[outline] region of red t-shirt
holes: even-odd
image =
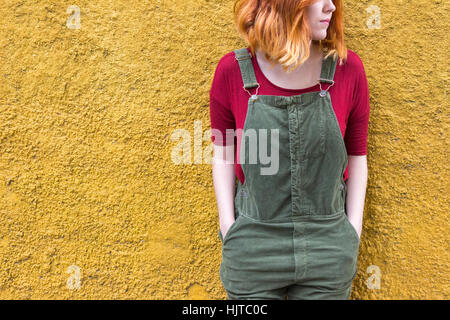
[[[344,139],[348,155],[367,155],[367,139],[369,115],[369,95],[368,84],[363,64],[359,57],[355,52],[348,50],[348,58],[342,66],[337,62],[334,78],[335,84],[329,88],[333,108],[339,123],[342,135]],[[226,145],[226,129],[243,129],[250,95],[243,88],[243,82],[238,62],[235,58],[234,52],[230,51],[221,58],[216,68],[210,91],[210,111],[211,129],[218,129],[222,134],[222,145]],[[260,86],[257,94],[266,95],[290,96],[313,91],[320,91],[319,84],[303,89],[288,89],[280,87],[270,82],[262,72],[255,56],[251,55],[256,79]],[[236,151],[240,146],[240,141],[234,137],[235,153],[235,174],[243,184],[245,178],[241,166],[237,160]],[[348,177],[348,165],[344,172],[344,182]],[[249,91],[254,94],[256,89],[252,87]],[[215,144],[214,131],[211,138]],[[248,52],[251,48],[247,47]]]

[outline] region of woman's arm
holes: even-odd
[[[365,198],[368,174],[367,163],[367,155],[359,156],[354,156],[348,155],[348,167],[347,192],[346,205],[347,215],[349,220],[356,230],[359,236],[361,236]]]
[[[212,161],[212,168],[213,182],[219,215],[219,225],[223,240],[229,228],[235,221],[234,208],[235,180],[234,146],[220,146],[214,144],[214,153]]]

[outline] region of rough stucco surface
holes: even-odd
[[[170,139],[175,129],[187,129],[194,141],[194,121],[201,121],[200,131],[206,134],[209,127],[208,93],[217,62],[225,53],[245,45],[232,26],[231,1],[181,0],[163,1],[77,1],[81,14],[81,28],[77,30],[66,27],[68,1],[22,1],[2,0],[0,6],[0,135],[0,299],[222,299],[226,297],[219,278],[220,242],[217,236],[218,220],[210,163],[176,165],[171,159],[172,149],[179,143]],[[345,1],[346,41],[348,47],[358,53],[365,66],[370,88],[371,109],[368,150],[369,177],[358,271],[352,295],[353,299],[449,299],[448,195],[448,74],[448,1],[398,1]],[[365,24],[371,14],[365,10],[371,5],[380,7],[381,29],[371,29]],[[371,264],[380,268],[380,289],[370,289],[365,282],[372,274],[366,270]],[[73,265],[80,269],[79,284],[75,289],[69,285]],[[211,140],[207,138],[201,147],[206,152]]]

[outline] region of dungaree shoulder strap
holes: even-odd
[[[244,89],[252,88],[254,87],[258,87],[259,85],[256,79],[250,53],[248,52],[247,48],[243,48],[234,50],[236,60],[238,61],[244,85]]]
[[[334,84],[333,77],[334,79],[334,77],[337,61],[339,59],[333,60],[333,55],[330,55],[326,60],[325,57],[325,53],[323,53],[324,59],[323,58],[321,73],[319,81]]]
[[[250,94],[247,89],[250,88],[259,87],[260,86],[256,79],[250,53],[248,52],[247,48],[242,48],[234,50],[236,60],[238,61],[245,90]],[[333,55],[331,55],[325,59],[325,52],[323,52],[324,58],[322,62],[321,73],[320,77],[318,80],[321,90],[321,96],[323,96],[328,89],[334,84],[334,77],[337,61],[339,59],[333,59]],[[332,84],[324,91],[321,86],[321,82]]]
[[[322,98],[325,97],[330,87],[334,85],[334,79],[333,81],[336,66],[338,58],[334,59],[332,54],[331,55],[325,59],[326,52],[323,52],[323,58],[320,78],[319,78],[318,82],[320,87],[320,92],[319,94]],[[325,89],[322,88],[322,86],[321,82],[329,83],[330,85]]]

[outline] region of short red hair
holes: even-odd
[[[307,7],[313,4],[316,0],[237,0],[234,4],[233,10],[236,29],[249,45],[252,53],[258,48],[264,52],[267,60],[274,64],[278,61],[283,67],[287,71],[288,66],[295,63],[294,68],[303,63],[310,56],[309,43],[311,36],[311,32],[306,14]],[[335,8],[324,40],[312,41],[318,44],[320,49],[327,52],[326,57],[333,55],[335,60],[339,56],[341,65],[347,58],[347,49],[344,42],[343,25],[343,9],[342,0],[334,0]]]

